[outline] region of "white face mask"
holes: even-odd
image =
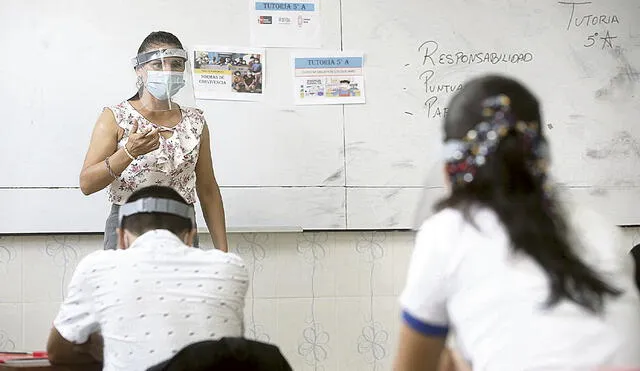
[[[156,98],[160,100],[166,100],[178,93],[181,88],[185,86],[184,73],[182,72],[166,71],[147,71],[147,76],[146,89]]]

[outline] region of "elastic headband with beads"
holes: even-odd
[[[534,121],[527,122],[516,119],[511,110],[509,97],[502,94],[483,101],[482,110],[483,121],[467,132],[463,138],[447,140],[444,144],[444,157],[446,165],[446,170],[453,186],[459,186],[473,181],[476,174],[477,169],[485,164],[488,156],[496,150],[501,139],[513,130],[521,133],[531,148],[531,157],[528,164],[532,175],[541,178],[543,184],[546,176],[548,161],[548,151],[546,142],[540,133],[538,122]]]

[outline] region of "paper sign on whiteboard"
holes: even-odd
[[[264,92],[265,60],[265,49],[254,49],[211,46],[195,46],[193,50],[194,63],[193,76],[193,83],[196,99],[215,99],[255,101],[262,100]]]
[[[294,72],[294,101],[296,105],[350,104],[360,104],[365,103],[365,93],[363,69],[364,58],[362,54],[327,54],[320,56],[298,55],[292,55],[292,61]]]
[[[250,30],[251,34],[251,45],[265,47],[298,47],[315,48],[321,46],[321,23],[319,5],[319,0],[274,0],[270,1],[250,0],[251,8]]]

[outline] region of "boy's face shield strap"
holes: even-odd
[[[124,217],[142,213],[162,213],[169,214],[189,219],[191,222],[192,227],[195,227],[195,211],[193,206],[184,204],[180,202],[168,199],[154,198],[143,198],[120,206],[118,218],[118,226],[122,229],[122,222]]]

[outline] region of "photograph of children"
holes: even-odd
[[[233,53],[224,53],[208,51],[196,51],[195,53],[194,68],[199,69],[219,69],[220,66],[229,66],[233,65],[232,61]]]
[[[262,93],[262,72],[261,55],[251,54],[232,54],[232,64],[230,68],[233,74],[232,87],[234,91],[244,93]]]
[[[194,91],[197,99],[245,100],[254,101],[262,100],[264,89],[264,76],[265,66],[264,57],[265,53],[264,49],[250,49],[214,46],[202,46],[194,48],[193,57],[193,65]]]

